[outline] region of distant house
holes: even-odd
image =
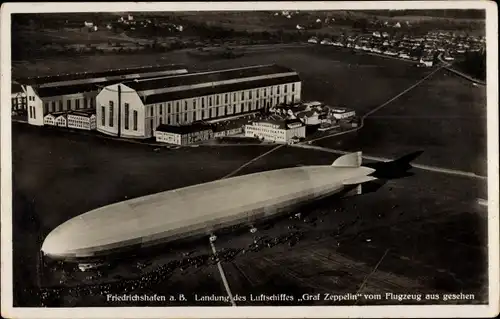
[[[433,66],[433,62],[432,60],[428,60],[420,59],[419,64],[420,67],[431,67]]]
[[[393,27],[396,28],[401,28],[401,26],[400,22],[398,22],[394,24]]]
[[[88,28],[92,28],[94,25],[94,23],[93,22],[89,22],[85,21],[84,24],[84,26]]]
[[[381,37],[381,35],[379,31],[374,31],[372,34],[372,36],[377,37]]]
[[[331,39],[326,38],[322,40],[320,44],[325,45],[332,45],[333,43]]]
[[[317,37],[312,37],[308,40],[308,44],[309,43],[317,44],[319,40],[318,39]]]
[[[306,29],[302,26],[298,24],[296,26],[297,31],[298,30],[303,30]]]

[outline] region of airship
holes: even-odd
[[[61,224],[49,233],[42,244],[41,250],[43,255],[58,260],[87,260],[101,258],[132,247],[141,249],[162,243],[198,236],[205,236],[215,239],[218,230],[245,224],[252,225],[258,221],[270,219],[286,212],[291,212],[299,206],[348,190],[352,194],[363,194],[363,185],[376,180],[384,182],[391,179],[412,175],[410,162],[422,152],[414,152],[393,161],[370,163],[362,166],[362,152],[354,152],[339,157],[330,165],[301,166],[267,171],[227,178],[158,193],[107,205],[90,211],[75,217]]]

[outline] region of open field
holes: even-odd
[[[484,302],[486,262],[486,211],[475,203],[477,198],[486,198],[484,183],[478,180],[416,170],[416,176],[391,182],[376,192],[339,201],[326,202],[310,210],[325,220],[315,227],[307,226],[305,238],[296,247],[280,246],[241,256],[223,266],[234,294],[292,292],[297,295],[306,292],[356,292],[365,278],[384,255],[381,264],[362,288],[362,292],[406,292],[416,289],[422,292],[454,292],[475,293],[475,302]],[[15,305],[36,305],[37,301],[28,290],[37,284],[36,265],[41,241],[47,233],[65,220],[97,207],[126,199],[221,178],[272,147],[268,145],[186,148],[154,152],[152,147],[48,130],[13,123],[14,235]],[[416,68],[409,63],[319,46],[286,47],[264,46],[247,50],[242,58],[202,62],[182,51],[150,55],[110,55],[17,62],[13,67],[15,76],[28,76],[36,74],[66,73],[169,63],[185,64],[190,71],[277,63],[296,69],[303,79],[303,99],[350,107],[363,114],[383,103],[424,77],[430,70]],[[361,150],[368,155],[394,157],[419,149],[426,151],[416,163],[459,169],[481,173],[485,159],[485,88],[477,87],[444,71],[440,71],[418,87],[369,117],[361,131],[343,137],[317,141],[318,145],[345,150]],[[146,292],[225,295],[216,265],[174,274],[169,279],[149,288]],[[238,174],[309,164],[330,164],[335,158],[333,154],[307,149],[284,147],[241,169]],[[245,235],[237,238],[223,237],[217,241],[217,248],[249,244],[251,236]],[[102,295],[80,300],[61,300],[62,305],[105,305]],[[350,223],[357,215],[361,219],[338,238],[330,236],[340,223]],[[286,232],[286,221],[269,231],[270,236]],[[202,242],[201,247],[206,250],[209,244]]]
[[[418,159],[419,163],[472,172],[485,176],[487,171],[486,164],[486,88],[479,86],[473,86],[472,83],[445,70],[441,70],[419,86],[368,117],[365,121],[365,125],[360,131],[337,138],[318,140],[315,144],[337,149],[350,150],[361,150],[371,155],[381,155],[393,157],[416,150],[424,150],[424,154]]]
[[[119,34],[106,30],[102,30],[95,32],[89,32],[85,29],[71,28],[64,28],[55,30],[45,29],[42,34],[39,30],[24,30],[21,32],[16,33],[16,40],[24,43],[25,45],[32,46],[40,45],[46,43],[63,45],[74,44],[79,44],[83,45],[92,44],[108,43],[108,41],[115,42],[134,42],[143,41],[147,39],[131,38],[124,34]]]
[[[478,181],[415,170],[416,176],[390,182],[377,192],[342,200],[326,201],[306,211],[324,220],[315,227],[296,221],[305,231],[305,238],[294,247],[280,245],[258,252],[239,255],[232,262],[222,263],[234,294],[280,293],[286,291],[298,297],[305,292],[356,293],[361,283],[388,250],[378,269],[367,281],[361,292],[370,293],[383,291],[402,292],[418,288],[418,292],[460,292],[476,294],[474,302],[483,302],[485,297],[486,215],[484,208],[476,206],[476,198],[485,196],[484,185]],[[14,271],[16,305],[35,305],[36,301],[25,289],[36,285],[37,277],[35,268],[38,250],[45,235],[63,221],[93,208],[125,199],[220,178],[260,154],[269,150],[269,146],[203,147],[153,152],[152,147],[73,134],[64,134],[14,123],[13,130],[14,207]],[[133,292],[165,294],[183,293],[192,300],[194,293],[226,295],[216,266],[206,266],[199,269],[177,270],[171,277],[144,290],[137,289]],[[331,154],[299,148],[284,147],[243,168],[238,174],[307,164],[329,164],[336,158]],[[222,236],[216,243],[217,249],[249,244],[251,237],[248,233],[240,237]],[[97,295],[79,300],[60,299],[58,305],[82,306],[86,305],[103,306],[105,297]],[[283,233],[292,221],[286,220],[267,231],[260,233],[272,236]],[[350,224],[357,216],[359,220],[337,237],[331,235],[341,223]],[[200,245],[206,250],[208,243],[201,241]]]

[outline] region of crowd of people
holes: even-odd
[[[219,262],[231,262],[240,254],[251,252],[257,252],[265,248],[270,248],[280,244],[288,243],[289,246],[294,246],[304,235],[303,231],[295,229],[284,234],[275,237],[261,236],[254,237],[252,242],[245,248],[225,248],[218,251],[214,254],[202,254],[198,255],[184,254],[184,257],[155,267],[149,272],[144,271],[151,264],[140,261],[135,264],[135,268],[142,273],[138,278],[130,279],[117,275],[113,278],[121,278],[112,282],[74,286],[70,287],[63,284],[53,287],[40,289],[40,297],[41,305],[46,307],[62,305],[65,298],[73,298],[77,300],[85,296],[106,296],[106,294],[117,294],[130,293],[137,290],[141,291],[166,280],[172,275],[175,270],[183,272],[190,268],[199,268],[206,265],[213,265]],[[98,269],[88,274],[94,279],[98,280],[108,272]]]
[[[137,278],[131,279],[125,278],[120,275],[114,275],[114,282],[108,282],[70,287],[61,283],[58,287],[44,288],[40,290],[41,306],[59,306],[65,298],[74,298],[78,300],[85,296],[104,296],[108,294],[117,294],[130,293],[136,291],[143,291],[168,279],[176,270],[184,272],[190,268],[198,268],[223,262],[231,262],[240,254],[256,252],[282,244],[286,244],[291,247],[295,246],[305,235],[303,227],[293,222],[287,227],[287,232],[274,236],[254,236],[252,242],[243,248],[223,248],[215,253],[195,254],[194,251],[182,254],[181,258],[156,266],[146,261],[137,261],[134,265],[135,272],[140,274]],[[290,219],[300,221],[303,226],[308,225],[315,228],[317,222],[324,221],[319,217],[301,216],[299,212]],[[347,229],[359,222],[359,216],[348,223],[340,223],[330,236],[336,238],[343,235]],[[108,270],[100,268],[88,273],[94,280],[110,275]]]

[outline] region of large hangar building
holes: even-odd
[[[130,138],[149,138],[154,136],[156,128],[161,125],[184,125],[199,121],[206,121],[251,113],[283,103],[293,103],[301,100],[301,81],[298,73],[288,68],[277,65],[260,65],[248,67],[215,71],[194,73],[134,80],[111,84],[103,88],[96,98],[97,107],[96,111],[97,123],[97,130],[105,134]]]
[[[44,116],[48,114],[57,112],[74,111],[82,109],[95,109],[97,95],[104,86],[133,79],[141,79],[145,78],[179,74],[183,74],[188,72],[184,66],[168,65],[166,66],[152,66],[137,68],[129,68],[90,73],[90,72],[18,79],[17,81],[21,86],[23,93],[27,96],[26,107],[29,124],[41,126],[44,125]]]

